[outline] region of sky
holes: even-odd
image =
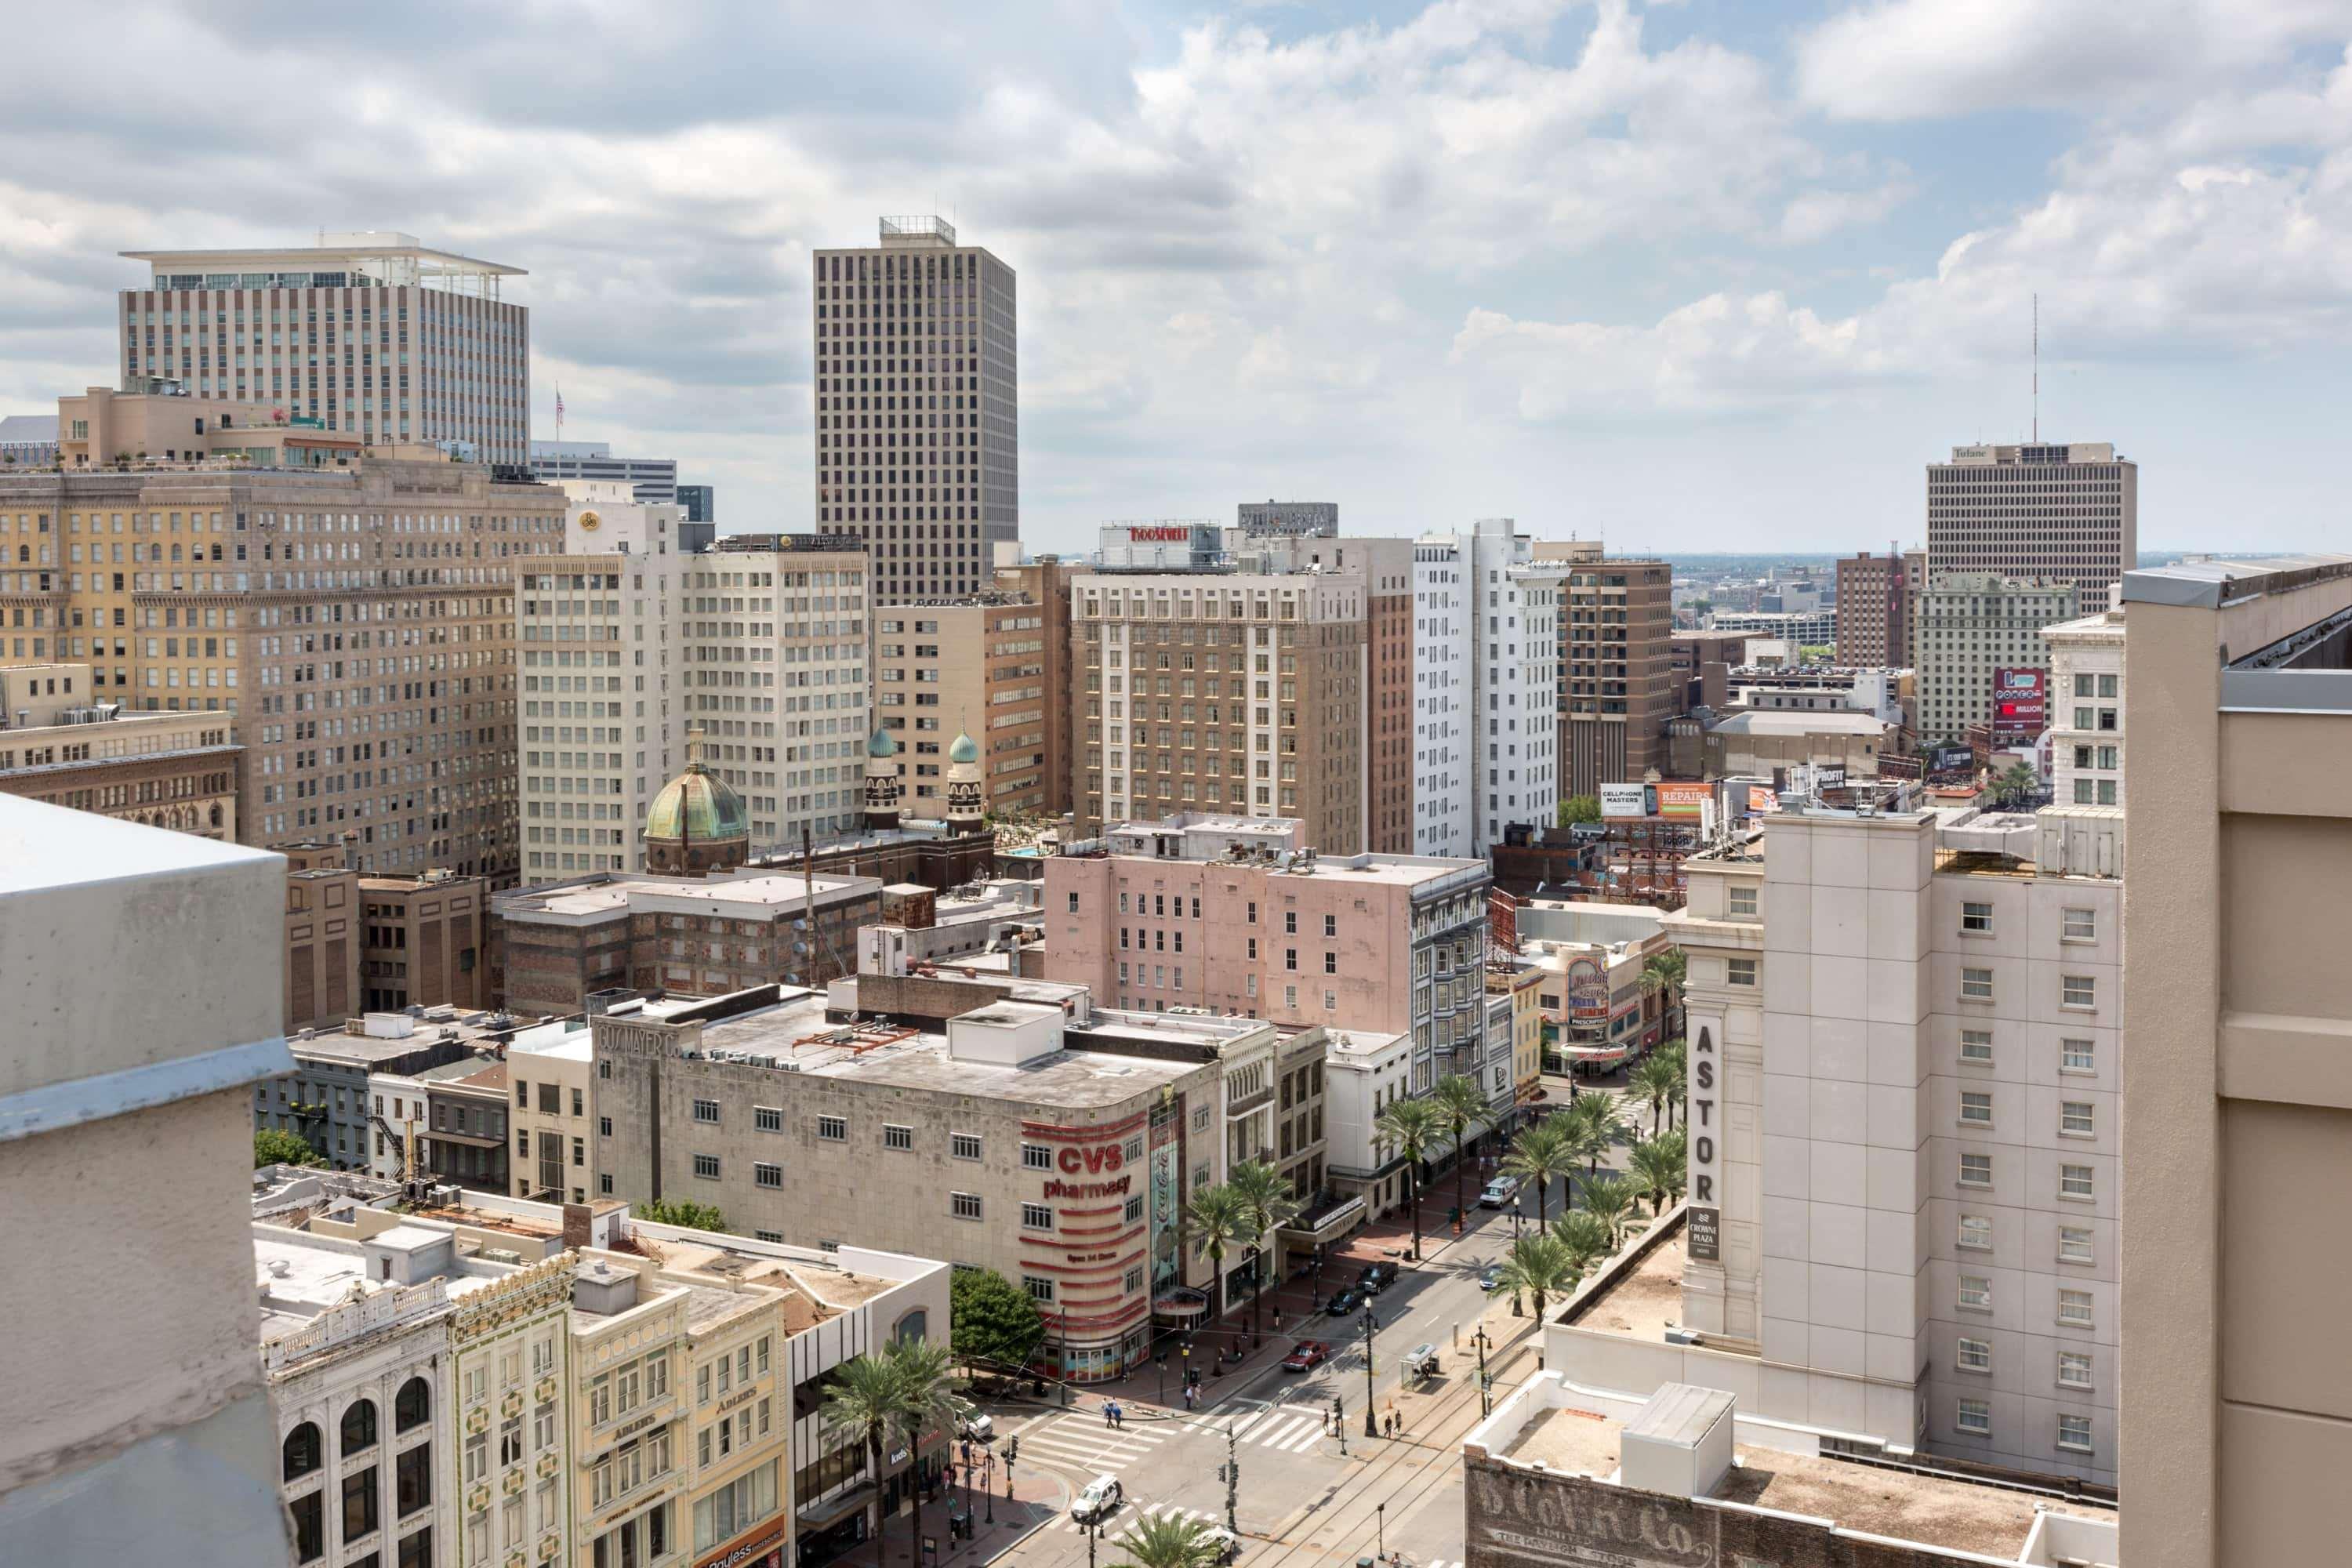
[[[56,395],[112,379],[114,291],[144,278],[123,248],[291,244],[318,230],[383,228],[528,269],[507,294],[531,308],[533,435],[551,438],[559,384],[567,437],[679,460],[681,480],[715,483],[721,529],[805,529],[813,520],[810,250],[873,241],[878,215],[940,213],[1019,273],[1023,540],[1032,550],[1084,550],[1107,519],[1231,517],[1244,499],[1337,500],[1345,532],[1395,533],[1508,515],[1539,537],[1601,536],[1621,552],[1884,548],[1921,535],[1925,465],[1959,442],[2022,440],[2032,427],[2035,297],[2043,438],[2112,442],[2139,463],[2144,548],[2352,549],[2340,502],[2352,306],[2352,0],[1677,0],[1168,5],[1077,0],[896,6],[418,1],[373,10],[241,0],[110,9],[103,41],[69,27],[15,35],[0,126],[0,413],[53,411]]]

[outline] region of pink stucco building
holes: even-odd
[[[1111,1005],[1147,1010],[1198,1008],[1304,1026],[1412,1034],[1412,1093],[1448,1071],[1476,1072],[1484,1054],[1484,988],[1489,867],[1482,860],[1372,854],[1325,858],[1303,847],[1296,820],[1189,816],[1111,827],[1096,847],[1045,862],[1045,976],[1087,986]]]

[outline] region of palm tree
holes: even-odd
[[[1567,1247],[1557,1238],[1541,1229],[1527,1234],[1514,1242],[1504,1261],[1499,1280],[1513,1293],[1515,1315],[1521,1292],[1532,1296],[1536,1319],[1541,1323],[1548,1297],[1564,1294],[1573,1288],[1575,1273]]]
[[[1188,1239],[1204,1247],[1213,1265],[1212,1323],[1221,1317],[1224,1309],[1223,1265],[1230,1246],[1252,1235],[1251,1217],[1243,1197],[1229,1185],[1217,1185],[1197,1193],[1182,1212],[1181,1227]]]
[[[1680,1117],[1686,1115],[1687,1077],[1688,1065],[1686,1040],[1678,1037],[1667,1043],[1656,1054],[1671,1066],[1673,1084],[1666,1100],[1666,1126],[1670,1130],[1675,1127]]]
[[[1649,956],[1644,962],[1641,982],[1645,992],[1663,995],[1662,1010],[1670,1028],[1687,974],[1687,955],[1681,947],[1670,946]]]
[[[1393,1145],[1406,1157],[1412,1232],[1412,1258],[1421,1260],[1421,1229],[1418,1200],[1420,1194],[1420,1163],[1425,1148],[1438,1136],[1444,1118],[1427,1100],[1403,1099],[1392,1102],[1377,1116],[1373,1129],[1377,1137]]]
[[[957,1421],[969,1415],[974,1407],[956,1391],[951,1373],[952,1353],[946,1344],[923,1339],[893,1341],[885,1355],[898,1385],[899,1415],[915,1480],[919,1483],[920,1443],[924,1428],[936,1426],[945,1437],[951,1436]],[[921,1489],[919,1483],[911,1488],[912,1508],[910,1525],[915,1541],[920,1542]]]
[[[835,1369],[820,1410],[822,1424],[830,1436],[853,1436],[862,1443],[867,1454],[869,1474],[875,1479],[874,1521],[877,1565],[883,1562],[881,1489],[885,1444],[902,1411],[903,1385],[898,1367],[884,1356],[866,1352],[842,1363]]]
[[[1551,1225],[1549,1233],[1563,1247],[1572,1273],[1579,1280],[1613,1250],[1606,1224],[1592,1213],[1570,1209]]]
[[[1993,792],[1997,799],[2009,808],[2031,805],[2040,793],[2041,782],[2038,771],[2024,763],[2017,763],[2002,772],[1994,782]]]
[[[1687,1154],[1673,1136],[1660,1136],[1637,1142],[1631,1151],[1628,1165],[1630,1174],[1652,1202],[1654,1217],[1662,1211],[1666,1195],[1675,1186]]]
[[[1206,1523],[1196,1520],[1187,1520],[1172,1515],[1147,1518],[1129,1529],[1119,1541],[1128,1559],[1118,1568],[1211,1568],[1219,1556],[1219,1548]]]
[[[1580,1156],[1564,1121],[1556,1117],[1547,1117],[1530,1124],[1519,1133],[1501,1163],[1502,1172],[1523,1181],[1535,1183],[1538,1204],[1538,1226],[1547,1222],[1549,1181],[1570,1175]]]
[[[1653,1136],[1661,1131],[1660,1119],[1663,1109],[1669,1104],[1680,1083],[1680,1071],[1666,1052],[1660,1051],[1644,1058],[1631,1075],[1631,1087],[1650,1101],[1653,1110]]]
[[[1612,1152],[1622,1124],[1614,1097],[1598,1092],[1581,1095],[1570,1109],[1568,1128],[1577,1156],[1589,1160],[1588,1179],[1598,1175],[1598,1160]]]
[[[1256,1266],[1252,1290],[1252,1336],[1254,1344],[1259,1336],[1261,1316],[1260,1300],[1266,1270],[1263,1261],[1267,1235],[1297,1214],[1301,1205],[1276,1168],[1264,1161],[1249,1160],[1232,1168],[1226,1185],[1235,1193],[1247,1213],[1253,1239],[1250,1250]]]
[[[1466,1135],[1471,1128],[1483,1125],[1491,1114],[1488,1102],[1474,1079],[1459,1074],[1449,1074],[1438,1079],[1427,1099],[1454,1142],[1456,1169],[1456,1215],[1465,1214],[1464,1189],[1464,1148]]]
[[[1608,1226],[1610,1249],[1613,1252],[1620,1243],[1622,1229],[1626,1217],[1638,1203],[1638,1191],[1633,1182],[1623,1176],[1612,1175],[1603,1177],[1588,1177],[1583,1185],[1584,1208]]]

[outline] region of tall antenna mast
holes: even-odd
[[[2038,290],[2032,295],[2032,439],[2034,444],[2039,445],[2038,426]]]

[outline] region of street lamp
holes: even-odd
[[[1474,1333],[1474,1343],[1477,1348],[1479,1359],[1479,1385],[1481,1400],[1482,1416],[1491,1415],[1491,1403],[1488,1374],[1486,1369],[1486,1352],[1492,1342],[1482,1322]]]
[[[1377,1438],[1380,1435],[1375,1417],[1374,1374],[1374,1337],[1378,1323],[1371,1305],[1368,1302],[1361,1312],[1366,1343],[1365,1363],[1367,1387],[1364,1435],[1369,1438]]]
[[[992,1474],[995,1463],[995,1456],[991,1452],[983,1461],[982,1474],[983,1479],[982,1492],[986,1509],[986,1522],[993,1525],[993,1505]],[[1010,1486],[1011,1468],[1009,1458],[1006,1466],[1008,1474],[1008,1501],[1010,1497]]]
[[[1385,1501],[1376,1505],[1376,1555],[1381,1558],[1385,1558],[1384,1537],[1384,1523]]]

